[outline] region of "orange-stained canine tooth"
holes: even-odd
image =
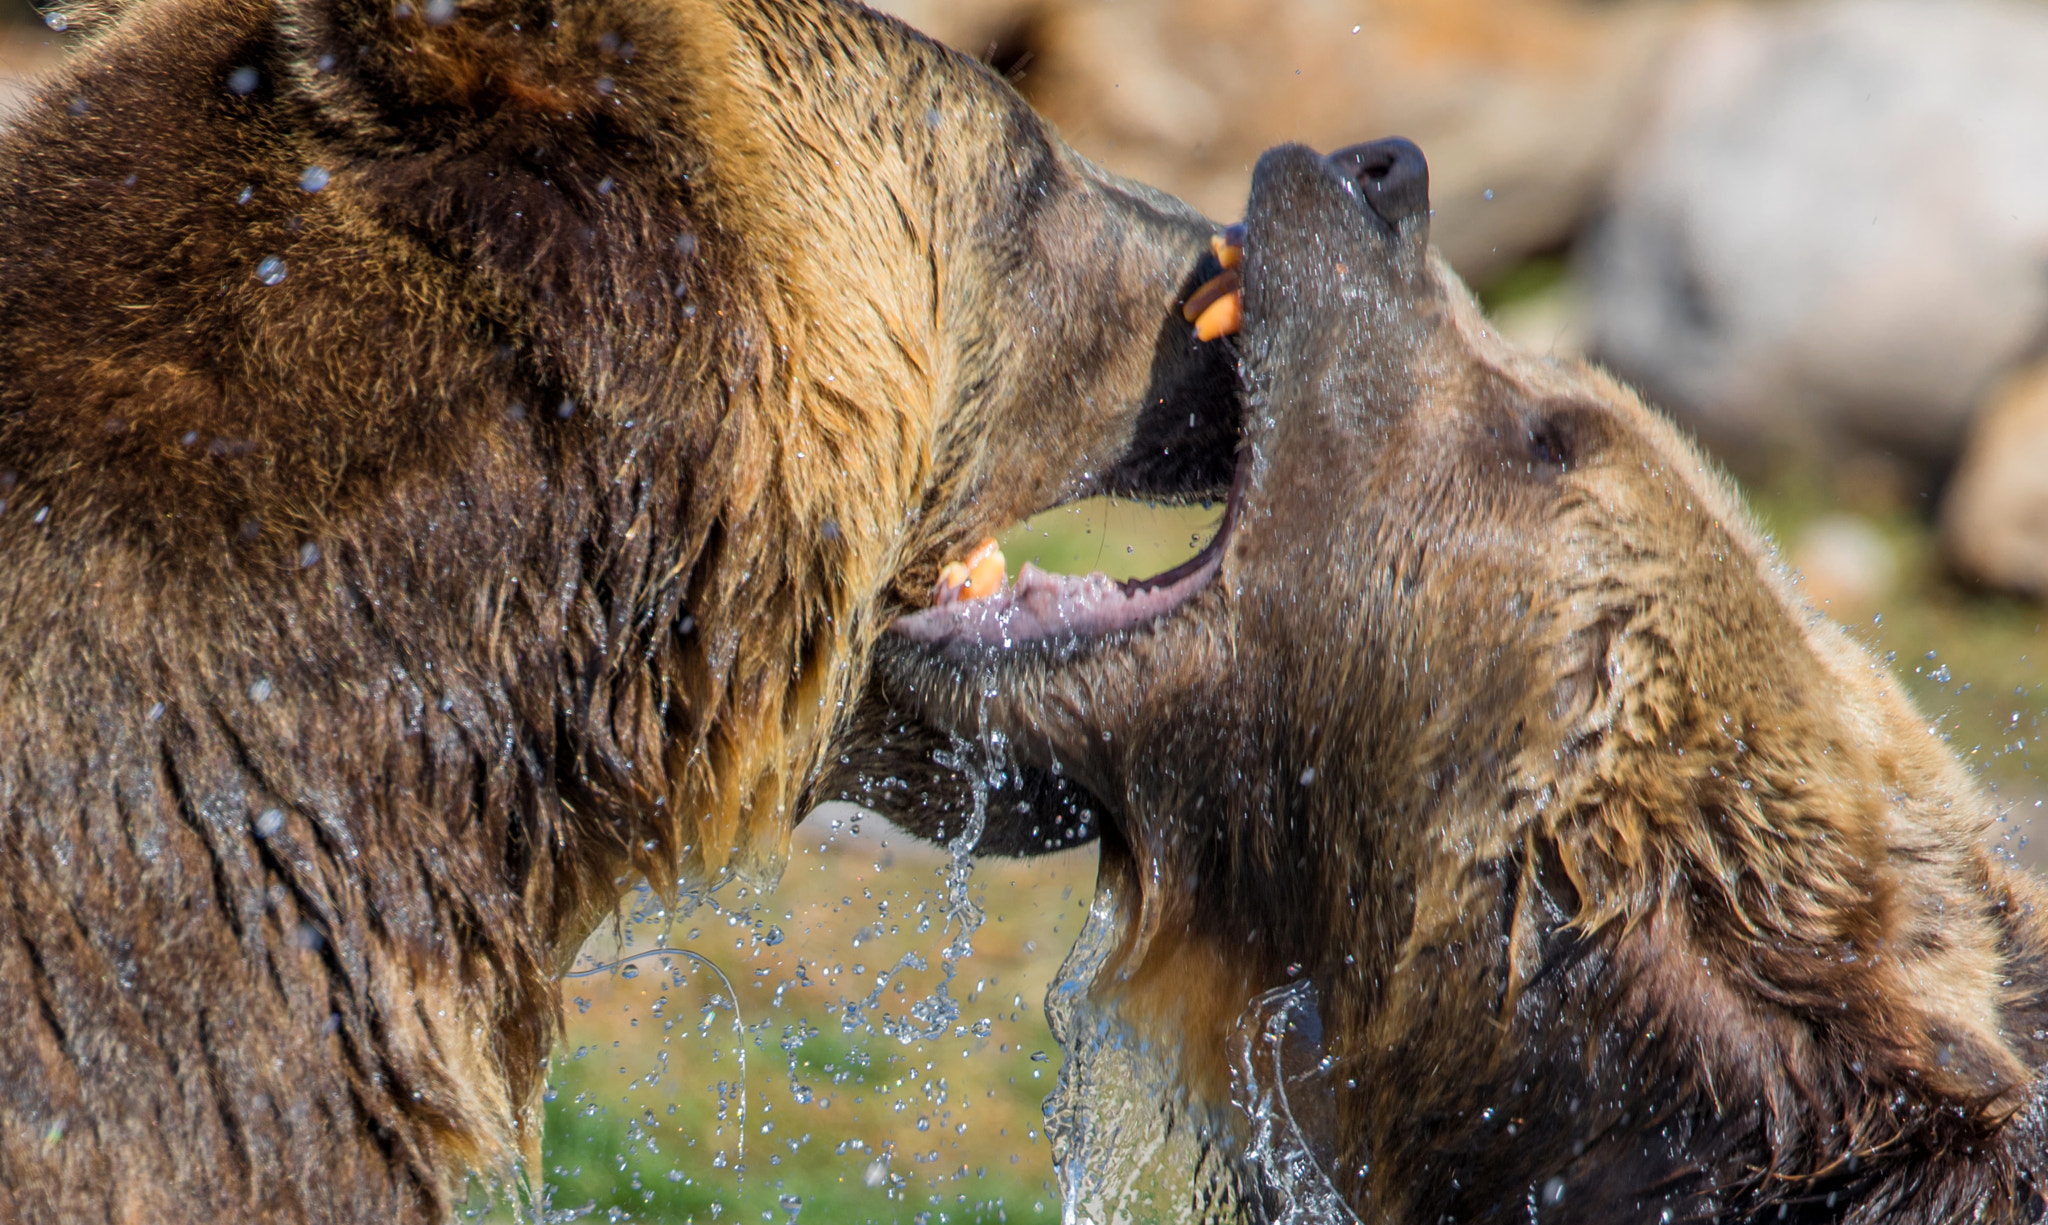
[[[1211,235],[1210,243],[1212,252],[1225,270],[1236,269],[1241,264],[1243,247],[1240,243],[1233,243],[1223,234]]]
[[[970,576],[963,592],[964,597],[971,600],[982,599],[995,595],[1003,589],[1007,576],[1006,558],[995,546],[993,540],[986,542],[986,552],[977,548],[974,562],[970,567]]]
[[[980,541],[960,562],[971,570],[991,554],[1001,556],[998,541],[991,536]]]
[[[1204,310],[1195,322],[1195,333],[1198,341],[1205,342],[1212,341],[1220,337],[1236,334],[1241,329],[1243,318],[1242,293],[1234,292],[1216,300]]]
[[[1002,590],[1007,576],[1006,561],[994,537],[983,540],[962,559],[947,563],[941,570],[934,594],[934,603],[944,605],[965,599],[970,600],[986,598]]]
[[[1241,288],[1241,279],[1235,271],[1225,271],[1202,285],[1189,298],[1183,309],[1183,318],[1192,324],[1219,299],[1238,292]]]
[[[955,561],[942,566],[934,594],[936,604],[947,604],[955,602],[961,598],[962,590],[970,580],[970,570],[963,562]]]

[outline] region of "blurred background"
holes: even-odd
[[[1814,602],[1889,660],[1937,729],[2007,806],[1995,838],[2030,867],[2048,863],[2028,837],[2047,792],[2035,768],[2048,667],[2048,46],[2048,0],[1774,0],[1746,5],[1655,0],[889,0],[879,6],[999,69],[1088,156],[1233,220],[1261,150],[1292,139],[1326,149],[1388,134],[1416,139],[1431,160],[1434,239],[1508,334],[1533,351],[1604,361],[1689,427],[1734,472]],[[570,1031],[550,1078],[547,1212],[557,1219],[669,1221],[1056,1221],[1059,1201],[1038,1106],[1061,1065],[1041,1005],[1094,886],[1093,851],[966,865],[845,808],[827,808],[805,823],[781,887],[764,895],[739,882],[667,909],[647,895],[591,946],[567,990]],[[1005,538],[1009,560],[1126,576],[1157,572],[1192,552],[1214,525],[1214,511],[1093,503],[1043,516]],[[0,0],[0,124],[30,76],[60,61],[67,35],[22,0]],[[509,1220],[512,1208],[479,1192],[473,1214]],[[620,954],[681,949],[604,971]],[[1134,1216],[1174,1217],[1169,1193]]]

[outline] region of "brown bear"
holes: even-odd
[[[701,882],[778,855],[879,630],[927,588],[948,554],[999,524],[1087,492],[1197,493],[1226,486],[1239,417],[1227,353],[1195,343],[1177,305],[1217,268],[1201,216],[1075,157],[993,72],[855,4],[825,0],[138,0],[118,8],[0,136],[0,1003],[0,1221],[395,1221],[446,1218],[468,1171],[535,1167],[535,1096],[559,1018],[556,973],[633,879]]]
[[[1095,1010],[1164,1050],[1197,1118],[1235,1149],[1254,1215],[1397,1222],[2027,1222],[2048,1211],[2042,1066],[2048,1059],[2048,920],[2038,882],[1986,845],[1996,808],[1869,652],[1807,605],[1726,479],[1666,421],[1594,367],[1533,358],[1506,346],[1428,243],[1427,169],[1413,144],[1390,140],[1322,157],[1296,145],[1269,152],[1255,170],[1243,255],[1247,448],[1218,540],[1181,570],[1143,583],[1030,575],[990,599],[939,606],[902,621],[877,671],[888,701],[864,716],[893,741],[849,755],[848,778],[917,769],[916,746],[936,730],[1004,737],[1012,757],[985,800],[995,845],[1023,849],[1101,832],[1107,946],[1084,987]],[[953,819],[964,794],[943,772],[925,768],[895,815],[918,829]]]

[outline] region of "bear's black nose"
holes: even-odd
[[[1422,151],[1412,142],[1402,138],[1388,138],[1338,150],[1327,157],[1327,163],[1339,176],[1354,184],[1364,202],[1389,225],[1397,228],[1402,221],[1428,212],[1428,167]]]

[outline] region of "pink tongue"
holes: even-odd
[[[1208,580],[1220,563],[1220,554],[1171,582],[1132,593],[1099,571],[1083,577],[1054,574],[1026,562],[1013,584],[987,598],[946,603],[900,619],[893,626],[894,631],[920,643],[1006,646],[1016,642],[1068,636],[1093,636],[1145,622],[1175,607]]]

